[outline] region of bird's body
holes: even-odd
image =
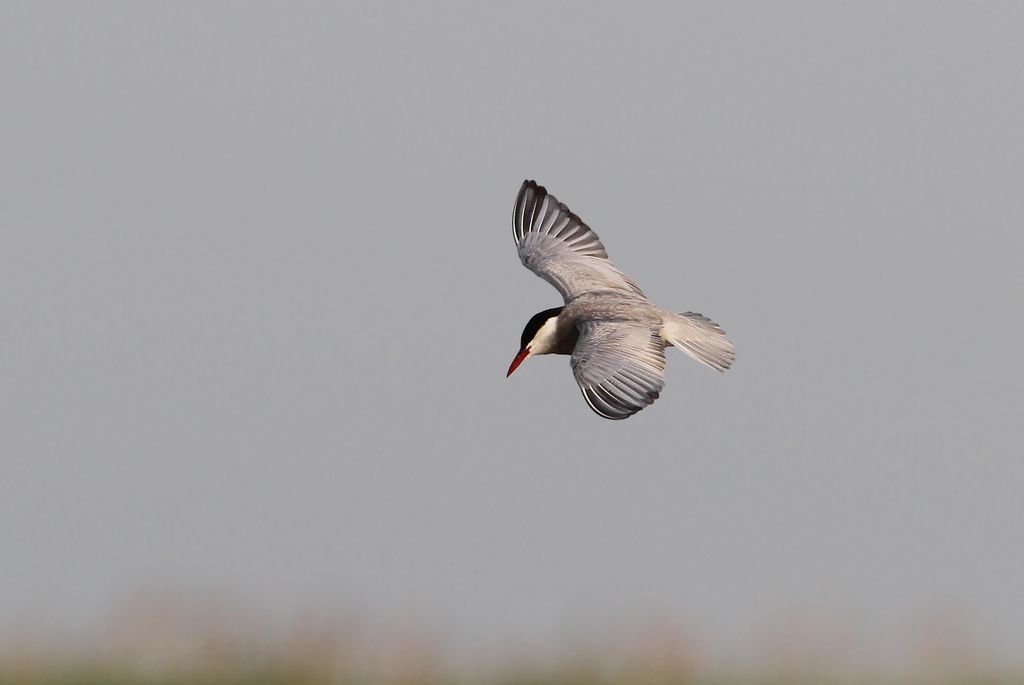
[[[665,348],[673,344],[705,364],[724,372],[734,360],[733,348],[721,329],[707,318],[691,312],[677,314],[655,307],[632,280],[613,266],[596,234],[578,217],[534,181],[525,181],[517,198],[513,218],[514,237],[522,264],[555,286],[563,296],[564,306],[546,310],[532,317],[523,331],[520,350],[509,369],[509,376],[526,357],[542,354],[570,354],[572,370],[590,407],[604,418],[624,420],[658,398],[664,383]]]

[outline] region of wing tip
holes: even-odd
[[[542,199],[549,194],[545,188],[532,179],[525,179],[521,185],[515,201],[513,215],[513,235],[515,243],[518,246],[532,226],[532,210],[538,199]],[[527,204],[530,204],[530,212],[527,211]]]
[[[621,398],[610,392],[598,383],[596,386],[580,387],[585,400],[590,408],[597,414],[603,418],[611,420],[624,420],[634,415],[653,403],[660,395],[660,390],[651,390],[647,391],[639,404],[627,403]]]
[[[595,401],[596,400],[600,402],[600,398],[596,393],[592,393],[590,389],[581,387],[582,394],[589,407],[600,417],[610,420],[622,420],[628,418],[644,407],[641,407],[635,411],[626,413],[617,413],[613,414],[601,409]],[[601,404],[607,406],[603,401]],[[608,409],[613,409],[612,407],[608,406]]]
[[[551,221],[550,217],[560,214],[567,217],[567,222],[562,222],[561,226],[569,226],[578,228],[582,233],[572,236],[576,239],[566,244],[581,243],[572,249],[584,256],[590,256],[607,260],[608,254],[597,233],[592,230],[581,217],[539,183],[532,179],[525,179],[516,198],[513,214],[513,234],[515,243],[518,247],[527,234],[535,231],[539,218],[542,225],[546,221]],[[545,203],[545,199],[550,199],[550,205]],[[638,293],[640,289],[633,285]],[[545,228],[550,229],[550,222]],[[543,217],[540,213],[543,207]]]

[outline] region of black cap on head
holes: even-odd
[[[559,314],[565,307],[558,307],[545,310],[534,315],[527,323],[523,331],[521,341],[521,349],[525,349],[534,337],[539,329],[550,319],[559,315]]]

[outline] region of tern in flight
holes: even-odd
[[[673,345],[714,370],[725,371],[734,362],[734,348],[722,329],[708,318],[695,312],[675,313],[656,307],[632,280],[612,264],[600,239],[578,216],[533,180],[524,181],[514,205],[513,236],[523,265],[554,286],[563,296],[564,305],[534,314],[523,330],[520,349],[507,371],[509,377],[527,357],[545,354],[569,354],[572,370],[589,408],[606,419],[626,419],[658,399],[664,384],[665,348]]]

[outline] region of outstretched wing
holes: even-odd
[[[590,321],[579,324],[580,336],[571,357],[571,363],[575,377],[589,406],[600,416],[610,419],[625,419],[644,408],[658,398],[664,383],[664,344],[657,329],[641,322],[619,321]]]
[[[521,262],[529,269],[558,289],[566,302],[581,294],[597,290],[618,290],[643,295],[638,286],[612,265],[598,236],[577,216],[533,180],[528,180],[523,183],[515,203],[513,219],[513,232]]]

